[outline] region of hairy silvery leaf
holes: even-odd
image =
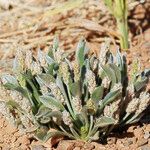
[[[96,141],[99,140],[100,136],[100,131],[97,131],[95,134],[90,137],[91,142],[92,141]]]
[[[102,127],[109,126],[107,125],[115,124],[115,120],[112,118],[103,116],[103,117],[100,118],[96,120],[95,127],[101,128]]]
[[[44,124],[45,122],[45,124],[51,121],[51,117],[49,117],[49,113],[50,114],[52,110],[49,108],[42,105],[39,109],[37,114],[35,116],[36,120],[39,120],[39,122]]]
[[[59,122],[59,125],[62,119],[62,113],[59,111],[51,111],[53,110],[49,108],[42,105],[39,109],[37,114],[35,116],[37,120],[39,120],[40,123],[45,124],[49,123],[52,119],[52,117],[55,117],[58,125]]]
[[[49,130],[49,128],[45,126],[40,126],[42,127],[39,127],[36,131],[34,135],[36,136],[34,137],[41,141],[45,141],[45,139]]]
[[[108,76],[111,81],[111,89],[113,87],[116,82],[117,84],[117,80],[115,72],[112,68],[110,68],[109,64],[104,66],[102,64],[101,66],[106,75],[107,76]]]
[[[116,57],[117,61],[117,65],[119,68],[121,72],[122,79],[122,83],[126,78],[127,74],[126,62],[126,59],[124,55],[121,54],[119,49],[118,47]]]
[[[4,84],[5,87],[10,90],[14,90],[19,92],[25,97],[31,101],[32,101],[30,98],[30,94],[27,89],[26,89],[22,87],[18,85],[20,84],[13,84],[9,82],[5,83],[7,84]]]
[[[53,44],[52,49],[54,55],[55,53],[58,49],[59,45],[59,40],[57,36],[56,35],[53,41]]]
[[[54,77],[52,75],[43,73],[43,74],[38,75],[36,78],[39,83],[42,84],[42,83],[48,87],[50,87],[50,84],[54,83],[55,81]]]
[[[91,99],[97,102],[102,99],[104,92],[103,94],[104,90],[104,87],[102,86],[98,86],[100,87],[97,87],[94,91],[91,96]]]
[[[43,141],[46,142],[49,138],[56,137],[62,137],[66,136],[72,139],[74,139],[74,137],[70,134],[66,133],[68,132],[65,132],[61,131],[63,132],[59,131],[49,131],[45,137],[44,136]]]
[[[120,97],[121,92],[119,88],[118,90],[110,92],[105,96],[102,102],[104,106],[108,104],[113,102],[114,101],[118,98],[119,95]]]
[[[85,40],[81,39],[78,44],[76,51],[76,58],[77,60],[81,67],[84,63],[85,55]]]
[[[64,110],[64,108],[60,101],[55,99],[54,97],[46,95],[42,95],[44,96],[40,96],[40,99],[41,103],[42,103],[47,107],[53,110]]]
[[[45,58],[49,66],[50,65],[52,64],[55,63],[54,59],[47,55],[46,54]]]
[[[18,86],[19,84],[17,80],[14,76],[7,74],[5,75],[4,75],[1,77],[3,84],[9,83],[13,85]]]
[[[81,92],[80,85],[81,87],[80,82],[73,82],[75,83],[71,83],[70,86],[70,90],[73,96],[78,96],[76,95],[80,96],[81,94]]]
[[[137,92],[144,88],[146,85],[148,81],[148,78],[146,76],[144,79],[136,82],[134,84],[135,91]]]
[[[14,101],[11,100],[7,102],[6,105],[10,106],[21,111],[22,111],[22,110],[18,103]]]
[[[122,81],[121,78],[121,73],[118,67],[119,66],[117,66],[114,64],[109,64],[110,67],[114,70],[116,77],[117,83]]]

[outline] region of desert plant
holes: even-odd
[[[86,41],[82,38],[77,47],[75,54],[75,58],[70,59],[70,54],[61,51],[58,45],[58,41],[56,38],[52,47],[46,56],[40,49],[38,53],[37,59],[33,57],[31,51],[23,52],[25,51],[18,50],[14,63],[14,76],[8,74],[1,77],[1,89],[0,87],[1,96],[0,111],[6,116],[9,121],[13,121],[17,126],[20,129],[25,131],[34,133],[37,138],[45,141],[51,137],[64,136],[74,139],[78,139],[88,141],[97,140],[106,136],[115,128],[136,122],[144,115],[144,111],[150,103],[150,95],[146,92],[145,88],[147,84],[150,73],[150,70],[146,70],[138,74],[134,74],[134,79],[128,83],[127,68],[125,57],[118,49],[115,57],[109,50],[109,44],[103,44],[99,56],[91,55],[88,54],[89,50],[86,46]],[[50,130],[51,128],[56,130]]]
[[[120,44],[122,49],[127,49],[129,48],[128,35],[128,18],[127,20],[128,14],[128,7],[127,0],[104,0],[106,5],[107,7],[108,5],[108,7],[115,18],[116,19],[118,31],[120,35]]]

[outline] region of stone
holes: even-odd
[[[107,139],[107,143],[110,144],[115,144],[117,140],[115,137],[108,137]]]
[[[149,139],[150,135],[150,132],[149,131],[145,131],[144,135],[144,139]]]
[[[143,138],[144,139],[140,139],[137,144],[138,144],[138,147],[145,145],[148,143],[148,140]]]
[[[74,145],[76,144],[72,141],[71,143],[71,141],[63,140],[61,141],[60,141],[58,145],[57,150],[61,150],[72,149],[76,147]]]
[[[141,135],[143,135],[143,129],[142,128],[138,128],[134,130],[134,134],[136,138],[137,137],[139,139],[141,139]]]
[[[147,124],[145,128],[145,130],[150,132],[150,124]]]
[[[140,147],[141,149],[142,150],[150,150],[150,146],[149,145],[145,145]]]
[[[133,144],[133,140],[129,138],[126,140],[125,139],[124,146],[131,146],[129,145]]]
[[[95,147],[94,150],[106,150],[106,147],[105,146],[101,144],[96,142],[92,142],[92,143]]]
[[[85,149],[90,150],[94,149],[95,146],[93,144],[89,143],[84,143],[86,144],[82,147]]]
[[[31,150],[45,150],[47,149],[43,147],[45,146],[39,145],[33,145],[32,147],[31,145]]]
[[[72,150],[80,150],[80,147],[76,147]]]
[[[28,136],[24,135],[21,140],[21,144],[22,143],[25,145],[29,145],[30,143],[30,139],[29,141]]]

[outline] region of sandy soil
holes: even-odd
[[[89,46],[94,52],[98,51],[101,43],[105,41],[105,37],[111,37],[112,40],[116,39],[117,35],[116,31],[115,22],[102,2],[95,0],[89,1],[73,9],[56,14],[55,9],[66,0],[51,0],[24,0],[22,3],[20,0],[16,0],[13,4],[10,3],[2,5],[0,0],[0,73],[11,71],[11,64],[17,48],[30,49],[36,53],[37,48],[41,48],[46,52],[55,34],[59,34],[60,44],[64,50],[74,50],[77,42],[81,36],[85,37]],[[5,118],[0,114],[0,149],[5,150],[26,150],[30,149],[35,150],[49,150],[53,149],[60,150],[122,150],[150,150],[150,121],[149,117],[150,111],[147,111],[147,116],[140,122],[127,128],[123,133],[114,133],[107,139],[106,144],[102,144],[94,142],[92,143],[84,143],[80,141],[73,141],[60,138],[61,139],[50,139],[46,144],[35,140],[31,135],[24,135],[23,133],[19,133],[18,130],[5,120]],[[141,62],[141,68],[150,68],[150,28],[149,24],[150,20],[150,1],[148,0],[145,4],[141,4],[132,8],[129,15],[130,35],[131,43],[130,41],[131,48],[126,52],[127,54],[129,69],[132,69],[131,66],[133,60],[138,57]]]

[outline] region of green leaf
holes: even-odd
[[[102,68],[105,73],[109,78],[111,81],[111,89],[117,81],[115,73],[113,69],[111,69],[109,65],[104,65],[106,66],[101,65]]]
[[[62,110],[63,112],[64,108],[60,101],[56,100],[54,97],[46,95],[42,95],[44,96],[40,96],[40,100],[42,104],[43,103],[46,107],[53,109],[53,108],[57,108],[58,110]]]
[[[103,96],[104,91],[104,87],[102,86],[100,86],[96,88],[92,94],[91,97],[92,100],[97,101],[101,100]]]
[[[6,101],[6,105],[9,105],[13,107],[14,108],[20,108],[21,109],[18,103],[14,101],[10,100],[7,102]]]
[[[116,57],[117,61],[117,65],[119,68],[121,72],[122,80],[123,83],[126,78],[127,76],[127,69],[126,65],[127,67],[126,62],[125,56],[121,56],[123,55],[121,54],[119,48],[117,51]]]
[[[71,105],[70,99],[69,99],[67,91],[66,90],[68,89],[65,89],[64,85],[61,79],[59,78],[61,77],[57,77],[56,79],[56,83],[57,85],[60,89],[65,98],[65,102],[67,106],[70,113],[71,113],[72,117],[74,117],[74,113]]]
[[[46,126],[41,126],[43,127],[38,128],[35,133],[36,134],[34,134],[37,139],[43,141],[45,141],[47,134],[49,130]]]
[[[16,86],[19,86],[19,84],[16,78],[15,77],[8,74],[3,76],[2,75],[1,79],[6,81],[6,82]],[[4,84],[5,84],[5,83],[4,82]]]
[[[143,80],[135,82],[134,85],[135,91],[137,92],[144,88],[146,85],[148,81],[148,78],[147,77],[143,79]]]
[[[47,107],[46,108],[43,104],[39,109],[37,114],[35,116],[36,120],[37,120],[41,123],[45,124],[51,121],[51,117],[49,117],[49,113],[50,114],[52,110]]]
[[[97,131],[94,135],[90,137],[90,140],[95,141],[99,140],[100,131]]]
[[[121,92],[119,88],[118,90],[109,92],[105,97],[102,102],[104,106],[110,103],[111,103],[118,98],[119,95],[120,97]]]
[[[97,128],[101,127],[105,127],[112,124],[115,124],[115,119],[108,117],[104,116],[98,119],[97,120],[94,127]]]
[[[114,71],[117,79],[117,83],[121,82],[121,73],[117,65],[113,64],[109,64],[109,65]]]
[[[53,137],[59,137],[66,136],[70,137],[70,135],[60,131],[55,131],[51,132],[48,132],[44,138],[43,141],[45,142],[49,139]]]
[[[9,83],[7,83],[3,86],[7,88],[7,89],[14,90],[15,90],[19,92],[25,97],[29,99],[30,99],[30,97],[28,91],[22,87],[18,85],[16,85]]]
[[[83,66],[85,57],[85,40],[83,39],[81,39],[78,44],[76,52],[76,58],[80,66]]]
[[[40,123],[46,124],[50,122],[52,117],[58,118],[57,119],[57,123],[59,123],[59,125],[62,119],[62,113],[59,111],[53,111],[47,107],[46,108],[43,104],[39,109],[38,113],[35,115],[35,117],[38,121],[39,120]]]
[[[36,78],[39,83],[39,84],[43,84],[47,86],[48,88],[50,84],[54,82],[55,82],[55,80],[53,76],[49,74],[44,73],[39,75],[36,77]]]
[[[8,106],[11,110],[11,108],[18,110],[20,113],[24,113],[25,115],[25,112],[17,102],[10,100],[7,102],[6,101],[7,108]]]
[[[80,82],[75,82],[70,84],[70,88],[71,94],[74,96],[78,96],[76,95],[80,96],[81,91],[80,86]]]
[[[52,49],[53,51],[53,55],[58,49],[59,45],[59,41],[58,36],[55,36],[54,40],[53,41],[53,45]]]

